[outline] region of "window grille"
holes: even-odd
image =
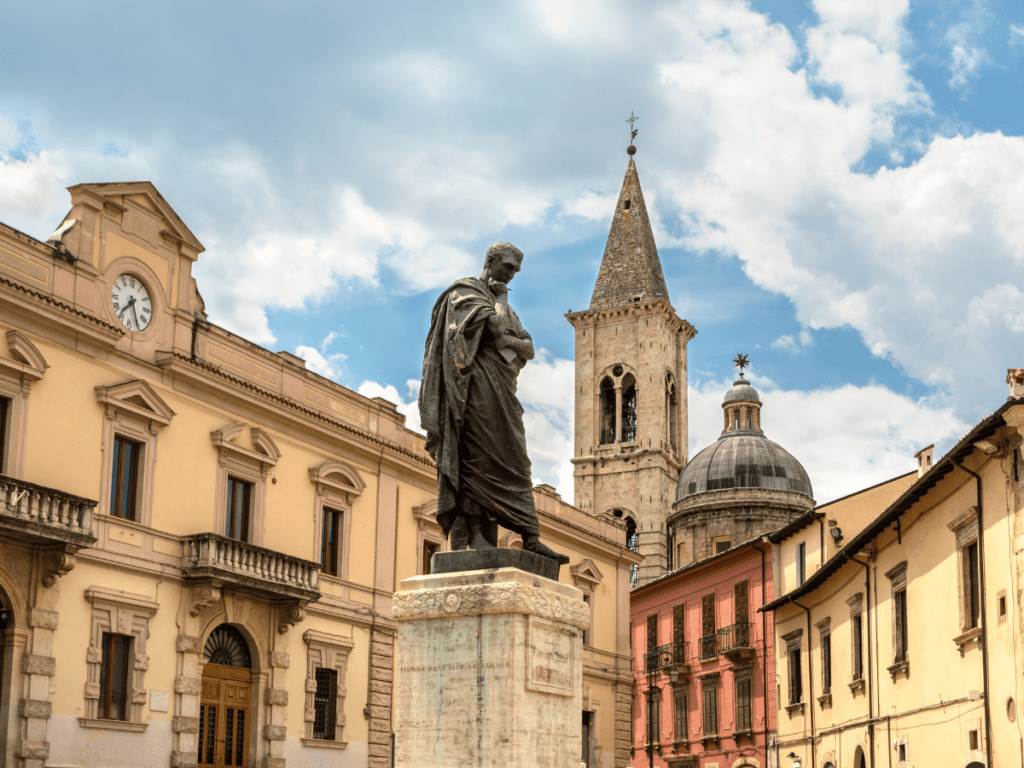
[[[335,741],[337,714],[337,669],[317,668],[315,673],[316,689],[314,696],[314,716],[313,739]]]

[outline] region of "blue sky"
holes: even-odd
[[[1024,6],[1017,0],[817,0],[809,3],[714,0],[636,3],[527,0],[514,3],[23,3],[7,9],[0,33],[0,220],[43,239],[58,225],[69,203],[64,187],[84,181],[151,180],[206,246],[195,272],[213,321],[274,349],[288,349],[343,385],[396,400],[415,426],[414,400],[428,315],[436,294],[455,277],[477,273],[488,243],[508,238],[528,254],[511,299],[543,353],[521,376],[536,477],[571,498],[572,333],[563,313],[587,307],[625,167],[630,110],[640,116],[636,159],[674,307],[700,331],[690,346],[691,453],[717,439],[722,394],[732,380],[731,357],[746,351],[765,403],[765,431],[806,464],[821,502],[914,468],[912,452],[934,441],[941,452],[1005,398],[1005,368],[1024,364],[1024,74]]]

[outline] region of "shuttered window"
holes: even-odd
[[[713,593],[702,596],[702,627],[701,648],[700,657],[703,659],[710,658],[716,655],[715,632],[716,632],[715,615],[715,597]]]
[[[748,731],[752,730],[752,690],[751,692],[752,682],[751,678],[747,677],[736,681],[736,730],[741,731]]]
[[[907,625],[907,613],[906,590],[905,588],[895,592],[895,618],[896,624],[894,636],[895,636],[895,661],[905,661],[907,657],[908,640]]]
[[[677,663],[685,663],[685,611],[683,603],[673,606],[673,646],[674,661]]]
[[[794,647],[790,647],[788,651],[789,671],[789,704],[794,705],[802,702],[802,683],[801,652],[799,646]]]
[[[657,661],[656,657],[657,647],[657,614],[652,614],[647,617],[647,645],[646,668],[648,672],[652,671],[656,669]]]
[[[704,731],[703,736],[706,738],[717,735],[718,731],[717,690],[717,685],[711,684],[705,684],[703,691],[703,698],[704,710],[703,717]]]
[[[748,593],[749,589],[748,581],[744,580],[734,586],[734,621],[735,627],[734,644],[739,647],[748,647],[750,642],[749,633]]]
[[[688,741],[688,730],[687,711],[688,707],[687,692],[684,687],[677,687],[674,692],[674,737],[676,742],[683,742]]]

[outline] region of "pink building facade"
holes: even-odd
[[[771,544],[755,540],[678,570],[634,590],[631,596],[631,636],[634,678],[632,720],[631,768],[765,767],[767,744],[774,735],[776,706],[772,615],[759,613],[758,609],[773,599]]]

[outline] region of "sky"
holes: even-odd
[[[38,2],[6,7],[0,31],[0,221],[45,240],[70,208],[66,187],[83,182],[151,180],[206,247],[194,271],[212,321],[269,348],[301,355],[309,368],[366,395],[388,397],[418,427],[415,403],[430,309],[438,293],[457,277],[478,274],[488,244],[509,239],[527,254],[510,298],[540,351],[519,378],[535,478],[572,500],[573,332],[563,314],[588,307],[626,163],[630,113],[638,115],[637,164],[673,306],[699,333],[689,346],[690,456],[718,439],[722,396],[735,376],[731,360],[740,351],[750,356],[749,376],[762,395],[764,432],[805,464],[820,503],[914,469],[914,452],[932,443],[941,454],[1006,398],[1005,368],[1024,366],[1024,5],[1018,0],[752,0],[444,2]]]

